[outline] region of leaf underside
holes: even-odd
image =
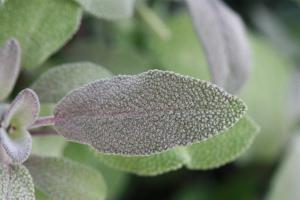
[[[56,120],[55,127],[59,133],[68,139],[77,141],[89,144],[101,152],[116,154],[133,155],[145,155],[157,153],[172,148],[179,146],[183,146],[204,140],[216,135],[232,126],[245,114],[246,106],[241,100],[227,93],[218,87],[207,82],[169,72],[165,72],[157,70],[152,70],[141,74],[132,76],[117,76],[111,79],[102,80],[95,82],[73,91],[65,97],[56,105],[54,113]]]
[[[184,166],[189,169],[200,170],[205,170],[219,167],[232,161],[248,149],[255,137],[258,131],[257,125],[248,117],[244,117],[234,126],[220,135],[199,143],[184,147],[179,147],[159,154],[148,156],[141,156],[129,157],[117,155],[109,155],[98,153],[96,153],[97,157],[105,164],[113,168],[141,175],[157,175],[178,169]]]

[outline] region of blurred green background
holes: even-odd
[[[207,200],[211,199],[234,200],[250,200],[263,199],[268,191],[273,175],[284,155],[289,136],[297,130],[297,113],[295,108],[290,109],[290,103],[294,101],[289,93],[293,93],[292,82],[291,78],[300,63],[300,52],[298,48],[300,41],[300,4],[292,0],[226,0],[227,4],[242,16],[246,24],[254,61],[251,77],[247,84],[239,95],[248,105],[250,114],[261,127],[261,131],[249,151],[235,162],[214,170],[204,171],[191,171],[183,169],[154,177],[141,177],[109,168],[100,162],[97,158],[86,146],[73,143],[65,143],[62,138],[56,137],[50,138],[38,137],[34,139],[34,152],[49,155],[62,155],[75,161],[87,164],[101,171],[107,183],[109,190],[109,200],[145,200],[149,199],[180,200]],[[17,85],[16,91],[31,84],[38,76],[55,65],[77,61],[92,61],[108,69],[114,74],[134,74],[155,68],[177,72],[206,80],[210,79],[206,60],[184,3],[180,1],[163,0],[148,0],[147,5],[147,10],[137,7],[134,17],[128,20],[113,22],[102,20],[86,15],[76,36],[41,67],[33,70],[23,70]],[[159,18],[161,24],[151,24],[153,16]],[[41,194],[37,192],[40,199],[44,199]]]

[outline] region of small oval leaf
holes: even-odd
[[[0,93],[0,100],[3,100],[9,95],[13,88],[16,82],[18,75],[19,75],[21,58],[21,49],[17,40],[13,39],[9,39],[11,40],[6,41],[5,45],[1,48],[0,49],[0,84],[1,88]]]
[[[89,144],[101,152],[117,154],[134,155],[144,155],[157,153],[178,146],[183,146],[204,140],[213,136],[231,127],[245,114],[246,108],[245,104],[239,99],[227,93],[220,88],[207,82],[173,73],[156,70],[152,70],[141,74],[130,76],[117,76],[111,79],[102,80],[95,82],[73,91],[65,97],[56,105],[54,113],[56,119],[55,126],[58,132],[69,139]]]
[[[56,158],[47,157],[31,156],[25,164],[29,170],[33,177],[34,183],[37,188],[51,198],[51,199],[60,200],[70,199],[75,200],[81,200],[85,199],[92,200],[101,200],[105,199],[106,195],[106,186],[104,182],[103,178],[99,172],[88,167],[69,160]]]
[[[18,199],[27,200],[33,200],[35,199],[34,192],[34,187],[33,182],[31,176],[26,168],[22,165],[11,165],[9,166],[0,166],[0,199],[5,200],[14,200]]]
[[[32,87],[39,97],[41,102],[56,103],[68,93],[72,90],[89,83],[103,78],[107,78],[113,76],[110,72],[104,68],[95,64],[88,62],[80,62],[76,63],[72,63],[61,65],[51,69],[41,76],[32,86]]]
[[[23,163],[29,156],[31,151],[32,145],[32,140],[31,136],[27,130],[28,127],[34,122],[38,115],[39,111],[39,102],[38,98],[34,92],[30,89],[26,89],[21,91],[4,114],[3,117],[3,121],[1,122],[0,135],[0,142],[3,147],[8,155],[14,163]]]
[[[211,73],[213,82],[231,92],[237,92],[245,83],[250,75],[251,63],[251,53],[243,22],[239,16],[232,10],[219,0],[186,0],[195,28],[198,33],[198,35],[202,42],[205,50]]]

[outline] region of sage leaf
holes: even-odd
[[[103,178],[100,173],[88,167],[69,160],[56,158],[46,157],[32,156],[27,160],[25,164],[29,170],[33,177],[34,183],[36,188],[48,196],[52,199],[59,200],[71,199],[76,200],[82,200],[86,199],[93,200],[100,200],[105,199],[106,195],[106,186],[104,182]]]
[[[82,6],[84,10],[93,15],[97,17],[106,19],[111,20],[115,20],[128,18],[132,16],[134,9],[135,0],[125,0],[119,1],[121,0],[74,0]]]
[[[27,130],[30,126],[35,120],[38,116],[39,110],[39,102],[38,98],[34,92],[29,89],[25,89],[19,93],[8,109],[4,112],[3,119],[1,122],[0,135],[0,143],[3,147],[10,158],[16,163],[23,163],[29,156],[31,151],[32,145],[32,140],[31,136]]]
[[[18,41],[14,39],[11,39],[7,41],[6,42],[2,48],[0,48],[0,83],[1,87],[0,94],[0,100],[4,100],[11,92],[15,84],[20,71],[21,51]]]
[[[32,87],[39,97],[41,102],[48,103],[55,103],[63,97],[72,90],[89,83],[103,78],[107,78],[113,76],[110,72],[102,67],[92,63],[88,62],[79,62],[77,63],[71,63],[58,66],[51,69],[42,75],[32,86]]]
[[[201,40],[205,50],[212,77],[213,82],[230,92],[235,93],[244,85],[250,74],[251,60],[250,49],[242,20],[236,13],[219,0],[186,0],[194,25],[200,39]]]
[[[300,197],[299,185],[300,183],[298,170],[300,166],[300,138],[298,134],[296,137],[294,137],[289,149],[288,150],[283,162],[276,173],[271,185],[271,187],[266,199],[269,200],[278,200],[285,199],[294,200],[298,200]]]
[[[0,166],[0,199],[11,200],[21,199],[24,200],[33,200],[35,199],[34,194],[34,187],[33,182],[31,176],[26,168],[22,165],[17,165],[3,166],[4,165]]]
[[[205,170],[219,167],[228,163],[234,160],[247,150],[252,143],[258,131],[258,125],[248,117],[243,117],[235,126],[219,135],[199,143],[184,147],[179,147],[159,154],[148,156],[141,156],[129,157],[117,155],[109,155],[97,153],[99,160],[111,167],[124,171],[146,176],[152,176],[178,169],[184,166],[189,169],[198,170]]]
[[[63,98],[56,106],[54,110],[55,120],[55,127],[59,133],[68,139],[77,141],[84,143],[89,144],[101,152],[117,154],[132,155],[145,155],[157,153],[178,146],[183,146],[204,140],[210,138],[231,127],[245,114],[246,106],[241,100],[227,93],[217,86],[204,81],[181,75],[175,73],[156,70],[152,70],[138,75],[129,75],[117,76],[110,79],[100,80],[73,91]]]
[[[0,38],[0,43],[2,43],[12,36],[18,39],[21,45],[23,53],[22,58],[22,66],[29,67],[36,67],[49,57],[52,54],[64,45],[64,44],[75,32],[78,29],[82,13],[80,7],[75,3],[71,1],[52,0],[50,1],[32,0],[28,1],[18,0],[10,0],[5,3],[5,6],[0,8],[0,25],[1,29]]]

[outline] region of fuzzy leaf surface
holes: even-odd
[[[63,97],[72,90],[89,83],[101,79],[110,77],[113,75],[109,71],[98,65],[88,62],[76,62],[78,63],[73,63],[61,65],[51,69],[42,75],[32,86],[32,87],[37,93],[41,101],[47,103],[55,103],[59,101]]]
[[[84,10],[93,15],[97,17],[106,19],[111,20],[115,20],[128,18],[132,16],[133,15],[135,0],[121,0],[123,1],[117,0],[74,0],[77,2],[82,6]]]
[[[157,153],[172,148],[179,146],[183,146],[204,140],[210,138],[231,127],[245,114],[246,106],[241,100],[227,93],[217,86],[204,81],[181,75],[175,73],[156,70],[151,70],[141,74],[130,76],[128,75],[118,76],[108,79],[102,80],[89,84],[70,93],[59,102],[55,107],[54,114],[56,119],[55,126],[58,132],[68,139],[77,141],[84,143],[89,144],[101,152],[108,153],[128,155],[145,155]]]
[[[35,0],[26,1],[20,0],[8,0],[4,6],[0,8],[0,25],[1,29],[0,36],[0,43],[2,43],[11,37],[17,38],[21,45],[23,54],[22,57],[22,66],[27,67],[35,67],[40,64],[56,51],[63,46],[66,41],[69,40],[78,28],[81,18],[82,13],[80,7],[75,3],[71,1],[53,0],[49,1]]]
[[[32,140],[31,136],[27,130],[29,127],[35,120],[38,116],[39,112],[39,102],[38,98],[34,92],[29,89],[25,89],[19,93],[8,109],[4,113],[3,117],[3,121],[1,121],[0,136],[0,142],[7,153],[14,163],[23,163],[29,156],[31,151],[32,145]]]
[[[21,199],[24,200],[33,200],[35,199],[34,192],[34,187],[31,175],[30,175],[28,170],[22,165],[12,165],[10,166],[5,166],[7,167],[1,166],[0,169],[0,199],[11,200]]]
[[[0,100],[4,100],[11,92],[16,82],[18,75],[19,75],[21,58],[21,50],[18,41],[14,39],[11,39],[7,41],[6,42],[2,48],[0,48],[0,83],[1,87],[0,94]]]
[[[206,54],[212,77],[213,82],[231,92],[237,92],[244,84],[250,75],[251,61],[250,49],[243,22],[239,16],[232,10],[219,0],[186,0],[194,25],[199,37],[203,44]]]
[[[118,155],[109,155],[97,153],[99,159],[104,163],[113,168],[145,176],[162,174],[170,171],[178,169],[184,166],[190,169],[204,170],[219,167],[232,161],[235,159],[248,149],[256,135],[258,130],[257,125],[252,120],[247,117],[243,117],[234,127],[217,136],[202,142],[185,147],[179,147],[159,154],[148,156],[127,157]]]
[[[88,167],[69,160],[47,157],[31,156],[25,164],[29,170],[33,177],[34,183],[37,188],[48,196],[53,199],[60,200],[70,199],[75,200],[83,200],[87,199],[92,200],[100,200],[105,199],[106,195],[106,186],[104,182],[103,178],[100,173]]]

